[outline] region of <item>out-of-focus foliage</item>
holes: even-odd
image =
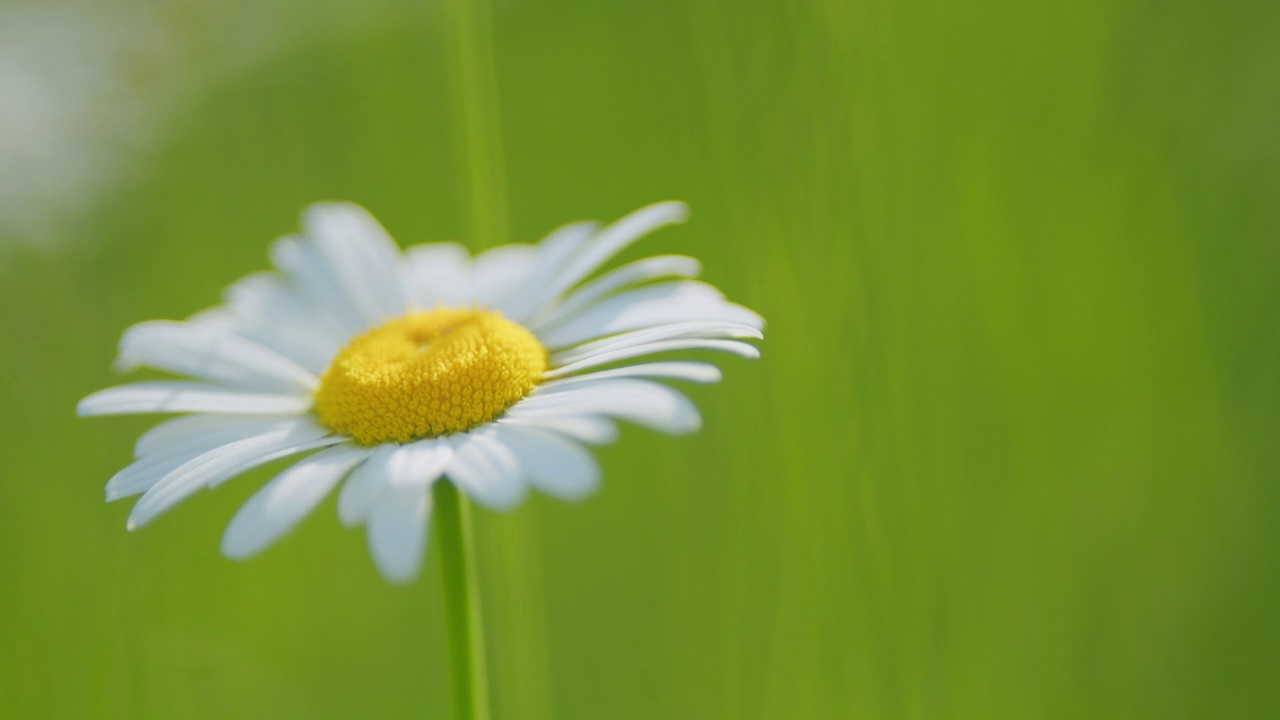
[[[689,390],[706,414],[702,434],[677,440],[634,429],[600,454],[608,476],[603,492],[578,506],[537,499],[509,515],[479,514],[496,715],[503,718],[1273,718],[1280,656],[1280,380],[1280,203],[1280,6],[1264,2],[893,3],[864,0],[695,0],[371,4],[207,2],[13,4],[0,8],[0,38],[26,38],[0,45],[0,627],[0,717],[441,717],[450,703],[435,557],[416,586],[394,589],[378,579],[361,538],[337,524],[331,503],[276,548],[244,565],[220,558],[217,540],[233,511],[270,473],[257,472],[183,506],[139,534],[124,533],[128,503],[103,505],[101,489],[151,419],[76,420],[75,400],[113,381],[108,365],[120,330],[139,319],[185,316],[212,303],[231,279],[266,266],[266,242],[295,228],[296,211],[313,199],[346,198],[368,205],[400,240],[530,241],[567,220],[610,217],[668,196],[691,202],[693,222],[653,237],[635,253],[681,252],[702,258],[710,280],[771,321],[760,363],[728,361],[723,385]]]

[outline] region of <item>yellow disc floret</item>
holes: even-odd
[[[439,309],[408,314],[358,337],[338,354],[323,376],[314,401],[318,418],[327,427],[367,445],[437,436],[470,429],[494,419],[533,389],[547,368],[547,352],[532,332],[494,312],[466,309]]]

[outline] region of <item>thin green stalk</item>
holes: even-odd
[[[450,481],[442,480],[434,484],[434,519],[442,563],[444,606],[449,638],[451,668],[453,673],[455,717],[459,720],[490,720],[482,610],[480,600],[469,504]]]
[[[459,125],[464,172],[467,234],[476,246],[485,248],[508,242],[508,219],[502,135],[492,33],[492,17],[488,0],[455,0],[451,4],[453,21],[455,78],[461,114]]]

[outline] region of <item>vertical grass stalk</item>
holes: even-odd
[[[451,5],[453,26],[456,85],[460,110],[459,137],[462,153],[465,196],[467,233],[473,243],[482,248],[508,242],[508,218],[502,136],[492,33],[492,18],[488,0],[455,0]]]

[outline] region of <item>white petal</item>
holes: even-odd
[[[287,277],[277,273],[261,272],[246,277],[232,284],[223,294],[224,306],[218,310],[227,317],[226,323],[232,331],[272,349],[292,359],[314,374],[322,373],[341,346],[350,339],[350,329],[318,306],[308,303],[296,288],[287,284]]]
[[[712,339],[716,338],[751,339],[762,339],[764,334],[751,326],[728,322],[679,322],[618,334],[555,353],[549,358],[552,367],[558,367],[602,354],[663,340],[680,339]]]
[[[185,323],[210,328],[219,332],[229,333],[267,348],[292,361],[315,377],[319,377],[340,348],[341,343],[331,342],[319,334],[308,336],[298,330],[303,325],[297,320],[289,320],[287,315],[267,312],[249,316],[242,315],[225,305],[202,311],[188,318]]]
[[[245,559],[262,551],[292,529],[322,501],[353,466],[369,455],[370,450],[349,445],[344,445],[327,449],[304,459],[281,473],[250,498],[240,509],[230,522],[223,537],[221,549],[224,555],[236,559]]]
[[[475,303],[481,307],[501,308],[503,303],[517,288],[523,284],[533,270],[537,255],[535,247],[530,245],[512,244],[493,248],[476,256],[473,275],[473,290]]]
[[[550,381],[538,386],[534,397],[558,392],[587,383],[626,378],[658,378],[680,380],[701,383],[714,383],[722,379],[722,372],[715,366],[707,363],[695,362],[671,361],[638,364]]]
[[[191,450],[174,453],[159,453],[140,458],[114,475],[105,486],[106,501],[112,501],[146,492],[164,477],[189,461],[207,452],[213,448],[205,448],[198,450]]]
[[[385,444],[377,447],[368,459],[356,468],[343,486],[338,498],[338,513],[340,521],[347,527],[353,527],[365,522],[376,499],[388,482],[387,463],[400,446],[395,444]]]
[[[530,484],[548,494],[568,500],[577,500],[595,491],[599,484],[599,468],[592,454],[577,444],[552,433],[509,425],[498,427],[498,437],[514,454],[523,472],[528,476]]]
[[[546,373],[543,377],[554,378],[572,374],[581,370],[630,358],[669,351],[698,349],[728,352],[749,359],[757,359],[760,355],[760,351],[752,345],[739,341],[711,339],[677,339],[653,342],[603,353],[560,367]]]
[[[558,357],[568,357],[575,354],[586,356],[601,351],[659,340],[679,338],[734,338],[763,339],[763,332],[755,325],[728,321],[710,320],[681,321],[666,323],[657,326],[627,331],[581,344],[557,353]]]
[[[467,306],[473,302],[471,283],[472,262],[469,253],[462,245],[455,243],[434,243],[410,247],[406,252],[408,267],[408,285],[411,303],[416,307],[426,309],[442,306]]]
[[[600,231],[558,271],[546,277],[544,287],[535,297],[532,306],[541,307],[588,277],[603,264],[641,237],[664,225],[682,222],[688,217],[688,207],[682,203],[669,201],[646,206],[622,218]]]
[[[379,325],[387,319],[403,314],[408,305],[404,290],[400,253],[394,242],[378,222],[365,209],[350,203],[327,202],[313,205],[303,212],[302,224],[308,239],[314,242],[339,285],[335,290],[343,294],[370,328]]]
[[[345,340],[366,331],[370,325],[343,292],[340,280],[336,277],[319,250],[311,243],[298,236],[286,236],[275,241],[270,247],[270,255],[273,262],[287,277],[290,287],[298,294],[309,313],[321,316],[335,328],[335,333]]]
[[[314,390],[318,383],[316,376],[282,355],[227,331],[201,324],[163,321],[151,321],[134,325],[125,331],[120,342],[117,366],[123,371],[143,366],[252,389]]]
[[[519,466],[512,451],[495,438],[493,428],[485,428],[466,433],[450,436],[449,440],[454,448],[454,455],[446,471],[449,478],[466,494],[473,500],[492,509],[501,510],[509,509],[519,504],[525,493],[525,488]]]
[[[495,422],[499,425],[511,425],[536,428],[553,432],[577,441],[590,444],[606,444],[614,442],[617,438],[617,429],[615,424],[606,418],[590,415],[525,418],[506,416]]]
[[[368,519],[367,536],[372,557],[385,579],[394,583],[406,583],[417,577],[425,550],[431,507],[430,484],[423,482],[402,486],[387,486],[377,499]]]
[[[549,395],[585,384],[627,378],[660,378],[668,380],[685,380],[692,383],[718,383],[724,375],[717,366],[706,363],[685,363],[685,361],[672,361],[672,363],[642,363],[638,365],[627,365],[618,368],[553,380],[539,385],[533,397]]]
[[[77,413],[81,416],[122,414],[200,412],[246,414],[292,414],[303,413],[310,409],[312,402],[310,397],[302,395],[242,392],[196,382],[170,381],[157,381],[130,384],[104,389],[85,398],[77,405]]]
[[[701,263],[693,257],[673,255],[645,258],[620,267],[582,286],[568,295],[549,312],[530,323],[530,327],[535,328],[550,326],[587,307],[609,294],[636,284],[664,277],[695,278],[701,273]]]
[[[107,500],[111,501],[146,491],[166,475],[195,457],[237,441],[270,434],[285,434],[296,431],[310,432],[315,423],[303,416],[268,416],[192,415],[172,419],[154,427],[142,435],[135,446],[135,455],[141,459],[116,474],[106,485]]]
[[[637,288],[616,294],[553,325],[541,326],[535,331],[543,344],[552,349],[564,348],[607,335],[673,323],[692,322],[721,322],[745,325],[758,329],[763,327],[763,319],[751,310],[723,300],[718,290],[706,284],[694,281],[680,281]]]
[[[296,284],[292,283],[289,275],[276,272],[257,272],[244,277],[231,284],[222,294],[224,305],[246,320],[261,316],[266,320],[278,325],[281,332],[298,334],[299,339],[323,335],[326,341],[339,344],[347,339],[340,324],[334,322],[325,313],[316,313]],[[295,237],[288,240],[295,245],[302,245],[303,241]]]
[[[413,485],[436,480],[442,473],[452,457],[452,447],[446,442],[438,438],[420,440],[397,447],[388,458],[386,466],[387,480],[390,485],[397,486]]]
[[[613,380],[584,386],[544,397],[529,397],[507,411],[511,418],[539,419],[578,415],[605,415],[627,420],[672,434],[682,434],[697,430],[702,422],[696,408],[683,394],[661,384],[640,380]]]
[[[135,458],[155,453],[168,454],[210,449],[237,440],[298,426],[307,420],[297,415],[209,415],[197,414],[170,419],[152,428],[139,437],[134,447]]]
[[[537,245],[537,261],[525,282],[497,308],[507,317],[522,323],[541,312],[546,305],[557,296],[548,281],[569,263],[569,258],[581,248],[599,229],[599,225],[591,222],[580,222],[564,226],[552,232]]]
[[[344,438],[327,435],[328,431],[316,425],[283,432],[275,432],[234,442],[200,455],[173,470],[146,492],[133,508],[127,526],[132,530],[143,526],[162,513],[205,486],[211,488],[258,465],[305,451],[342,442]]]

